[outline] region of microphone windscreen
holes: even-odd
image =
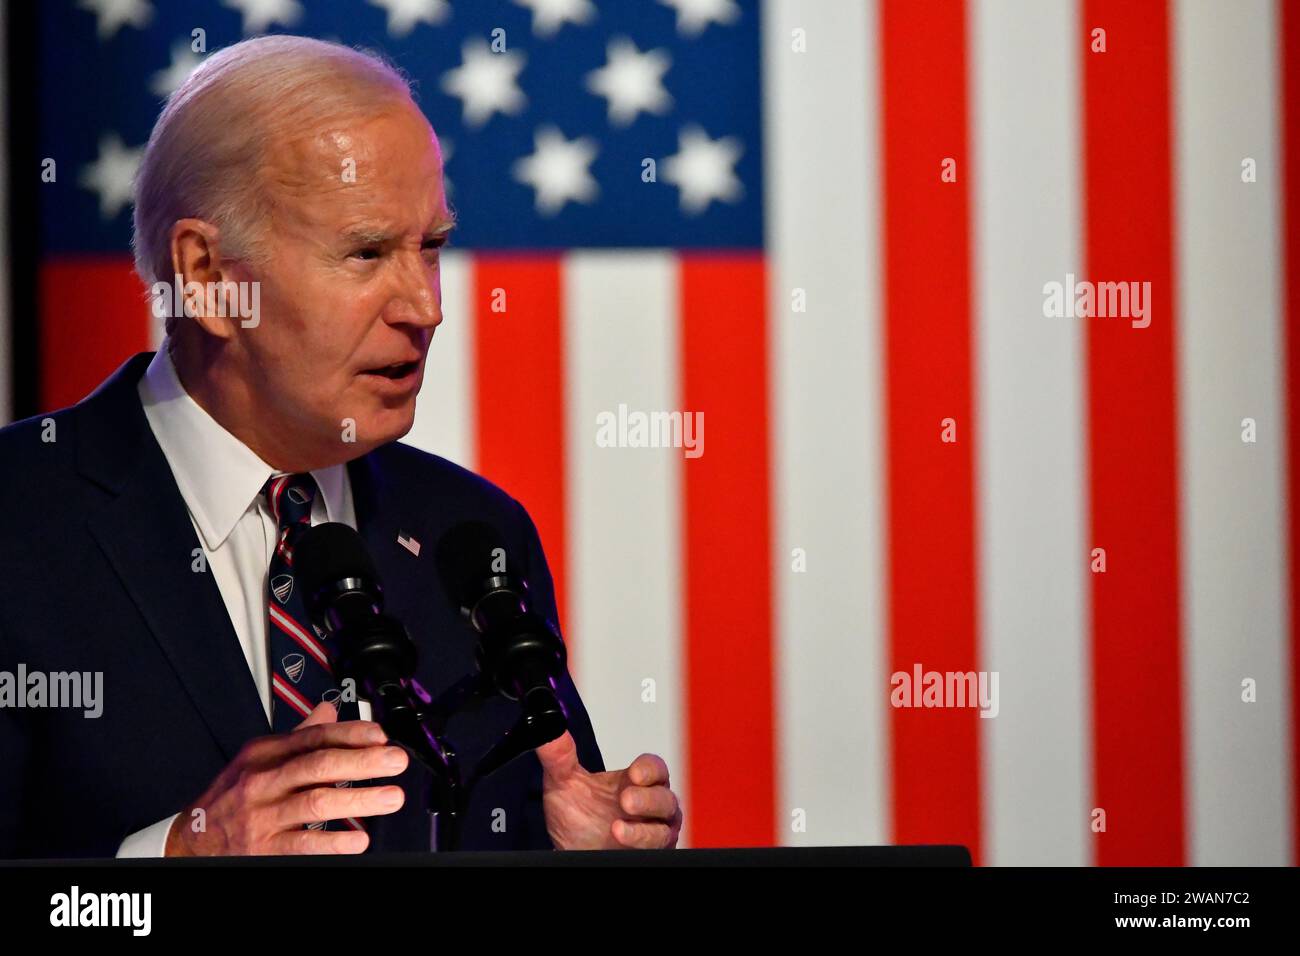
[[[498,573],[518,574],[523,569],[516,569],[511,565],[504,537],[495,527],[481,521],[468,521],[455,525],[442,536],[436,548],[435,561],[438,573],[449,596],[458,607],[469,607],[477,602],[486,579]]]
[[[378,584],[378,576],[367,548],[360,534],[345,524],[332,522],[314,525],[298,540],[293,549],[294,578],[308,599],[345,578],[364,578]]]

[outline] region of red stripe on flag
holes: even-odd
[[[759,254],[685,255],[680,266],[682,394],[684,412],[704,414],[703,455],[683,461],[683,557],[686,604],[685,641],[687,804],[692,811],[691,840],[694,846],[750,846],[775,844],[775,741],[773,719],[771,556],[767,427],[768,381],[766,343],[765,268]]]
[[[1282,145],[1284,208],[1283,299],[1285,306],[1286,417],[1288,430],[1287,473],[1287,497],[1289,513],[1291,638],[1291,655],[1293,862],[1300,864],[1300,7],[1290,0],[1279,0],[1281,87]]]
[[[1170,35],[1166,3],[1128,0],[1085,0],[1079,29],[1083,50],[1085,246],[1086,279],[1096,282],[1151,282],[1150,327],[1134,328],[1128,318],[1079,318],[1086,324],[1091,508],[1089,549],[1105,548],[1107,572],[1091,574],[1093,617],[1092,666],[1094,689],[1095,806],[1106,812],[1106,832],[1095,834],[1096,862],[1102,865],[1182,865],[1185,858],[1179,603],[1177,424],[1175,365],[1171,146]],[[1091,52],[1093,29],[1105,29],[1106,52]]]
[[[144,287],[134,272],[129,257],[79,257],[46,259],[40,266],[40,400],[42,409],[49,411],[76,403],[91,392],[127,358],[150,347],[150,318]]]
[[[555,584],[556,599],[562,626],[568,622],[566,606],[567,531],[565,513],[565,433],[562,298],[562,261],[556,256],[479,255],[474,259],[475,397],[477,413],[476,460],[479,472],[523,503],[537,527]],[[564,632],[573,672],[573,634],[570,628]]]
[[[915,664],[924,671],[967,672],[977,668],[973,397],[968,184],[972,179],[967,127],[965,7],[961,2],[914,3],[909,0],[885,0],[881,5],[884,293],[888,460],[885,479],[891,671],[913,676]],[[980,859],[980,775],[977,707],[891,708],[892,810],[895,843],[961,843]],[[944,419],[954,420],[956,442],[942,442]],[[954,159],[956,182],[943,181],[941,163]]]

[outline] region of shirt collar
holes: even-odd
[[[138,390],[147,418],[208,551],[214,551],[223,544],[246,511],[255,504],[268,477],[284,473],[273,468],[213,418],[184,390],[169,354],[170,342],[165,339],[139,382]],[[312,472],[325,503],[327,521],[346,521],[347,467],[337,464]]]

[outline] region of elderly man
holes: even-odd
[[[442,320],[438,257],[455,223],[445,200],[439,143],[400,75],[376,58],[335,44],[278,35],[247,41],[215,53],[172,95],[155,125],[136,181],[135,246],[138,273],[171,307],[160,352],[135,356],[78,406],[0,431],[0,498],[7,518],[0,532],[0,672],[103,674],[101,713],[36,705],[0,707],[0,857],[335,853],[428,848],[428,823],[418,797],[421,771],[338,686],[326,637],[312,630],[292,581],[292,544],[310,523],[342,521],[362,533],[385,583],[389,611],[405,622],[421,654],[417,680],[436,697],[475,669],[473,638],[435,578],[432,546],[448,528],[469,518],[494,524],[527,563],[537,608],[555,618],[552,584],[533,523],[514,498],[456,465],[396,443],[410,429],[433,333]],[[624,769],[605,772],[587,714],[567,674],[558,687],[571,732],[513,762],[480,784],[463,818],[463,848],[665,848],[676,844],[682,818],[663,760],[645,753]],[[518,705],[497,697],[452,719],[445,731],[470,766],[514,722]]]

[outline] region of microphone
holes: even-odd
[[[314,623],[332,636],[339,635],[334,663],[337,671],[354,680],[372,702],[385,704],[387,712],[401,711],[405,705],[402,681],[414,675],[417,651],[400,622],[383,612],[383,590],[372,560],[360,535],[346,524],[331,522],[314,526],[303,534],[295,549],[295,579],[302,590],[305,606]]]
[[[454,525],[439,541],[434,562],[448,596],[478,635],[477,657],[481,673],[502,696],[523,704],[522,734],[541,743],[559,736],[567,729],[567,716],[556,692],[556,685],[566,666],[566,650],[555,626],[533,610],[524,568],[509,552],[504,537],[493,526],[475,520]]]
[[[433,727],[432,702],[415,683],[416,649],[402,623],[384,612],[384,595],[380,579],[360,534],[342,523],[322,523],[305,532],[294,548],[295,577],[312,621],[334,640],[336,674],[353,679],[369,699],[376,718],[392,741],[402,744],[434,772],[430,791],[431,847],[454,850],[459,844],[459,818],[477,782],[522,754],[560,736],[567,728],[567,716],[555,690],[566,665],[565,648],[555,626],[532,610],[526,579],[508,554],[503,537],[488,524],[468,521],[449,530],[436,547],[436,566],[448,594],[477,634],[476,653],[479,675],[475,683],[521,703],[521,712],[513,727],[480,759],[468,781],[461,782],[456,752]]]
[[[394,741],[404,744],[443,779],[455,780],[454,754],[441,744],[425,723],[424,703],[412,687],[417,660],[416,648],[400,621],[384,612],[383,587],[361,535],[343,523],[331,522],[315,525],[302,535],[294,549],[295,577],[312,621],[333,638],[335,675],[352,679],[370,702],[375,718]]]

